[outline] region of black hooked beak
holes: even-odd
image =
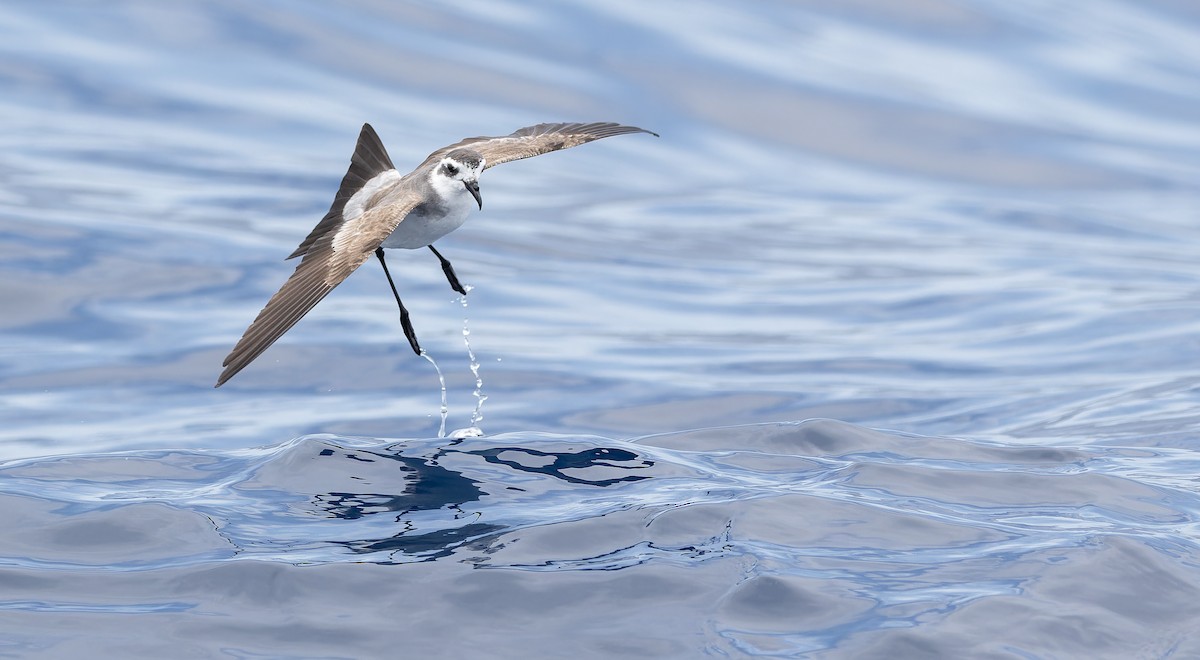
[[[474,180],[464,180],[463,184],[476,200],[481,211],[482,208],[482,201],[478,181]]]

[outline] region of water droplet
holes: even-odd
[[[445,438],[445,429],[448,415],[447,392],[445,379],[440,369],[435,361],[422,349],[420,355],[432,364],[437,374],[440,385],[440,423],[438,433],[439,438]]]

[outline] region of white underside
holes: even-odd
[[[449,211],[444,214],[429,214],[416,209],[408,215],[382,244],[383,248],[400,248],[415,249],[427,246],[463,225],[472,210],[476,206],[476,202],[464,188],[466,200],[453,200],[444,208]]]
[[[441,199],[441,204],[422,205],[408,215],[382,244],[383,248],[398,248],[415,249],[427,246],[463,225],[472,210],[478,208],[477,202],[462,182],[431,173],[429,181],[435,192]]]

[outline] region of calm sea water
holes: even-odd
[[[722,3],[716,2],[125,2],[6,3],[0,10],[0,482],[0,656],[61,658],[690,657],[1198,657],[1200,652],[1200,121],[1200,8],[1180,0],[964,0]],[[427,250],[389,259],[423,344],[445,374],[449,432],[478,422],[483,438],[439,438],[441,389],[433,366],[410,353],[381,271],[370,262],[241,375],[213,390],[222,358],[294,266],[283,260],[327,209],[363,121],[372,123],[401,168],[466,135],[501,134],[542,120],[628,122],[663,136],[623,136],[487,171],[484,210],[438,245],[473,291],[458,299]]]

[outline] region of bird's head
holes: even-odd
[[[482,200],[479,188],[478,179],[485,166],[485,159],[477,151],[461,148],[450,152],[443,157],[432,175],[439,178],[446,183],[456,182],[462,185],[475,199],[480,209],[482,209]]]

